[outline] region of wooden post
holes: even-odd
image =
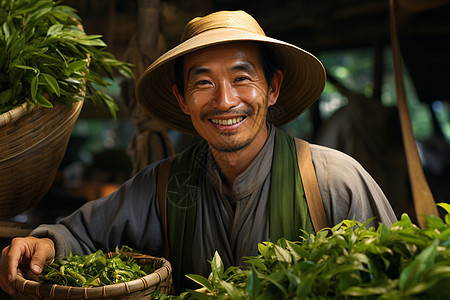
[[[393,55],[394,73],[398,108],[404,144],[409,174],[415,209],[418,221],[420,227],[425,228],[427,224],[426,221],[426,215],[432,215],[439,216],[435,202],[432,194],[424,174],[420,159],[413,134],[409,112],[406,101],[406,94],[404,85],[398,33],[396,4],[395,0],[390,0],[390,15],[391,37],[392,51]]]
[[[142,49],[151,50],[155,50],[157,46],[158,41],[160,18],[160,0],[139,0],[138,5],[139,5],[138,16],[138,46]]]

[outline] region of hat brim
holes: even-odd
[[[139,102],[153,118],[165,125],[178,131],[191,135],[198,135],[189,116],[184,113],[179,106],[178,102],[172,92],[172,87],[175,82],[174,69],[174,60],[178,57],[197,50],[224,43],[242,41],[257,41],[267,43],[273,50],[280,63],[280,68],[284,75],[279,97],[275,105],[268,110],[268,121],[277,126],[282,125],[296,118],[313,104],[319,97],[323,91],[326,81],[326,76],[324,68],[320,61],[312,54],[294,45],[272,38],[257,34],[250,33],[244,30],[232,28],[219,28],[196,35],[165,53],[149,66],[139,79],[136,86],[136,95]]]

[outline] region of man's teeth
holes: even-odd
[[[232,125],[241,122],[243,119],[242,115],[241,117],[239,117],[228,119],[214,119],[216,118],[211,119],[212,123],[222,125]]]

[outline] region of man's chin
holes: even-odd
[[[209,143],[211,146],[212,147],[217,151],[226,153],[237,152],[245,148],[250,144],[251,140],[247,141],[239,143]]]

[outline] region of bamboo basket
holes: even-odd
[[[18,107],[0,115],[0,218],[9,218],[23,212],[39,202],[48,191],[52,184],[64,155],[73,127],[83,105],[83,101],[79,101],[70,106],[59,104],[50,109],[39,106],[29,108],[26,103]]]
[[[157,269],[152,273],[139,279],[123,283],[97,287],[81,288],[83,287],[72,287],[53,284],[46,284],[31,280],[27,280],[18,274],[14,283],[14,287],[23,295],[24,299],[30,300],[41,299],[134,299],[150,299],[153,292],[160,286],[160,294],[169,294],[172,282],[172,269],[170,264],[165,258],[159,258],[141,254],[131,253],[127,254],[134,256],[139,264],[143,265],[153,263]]]

